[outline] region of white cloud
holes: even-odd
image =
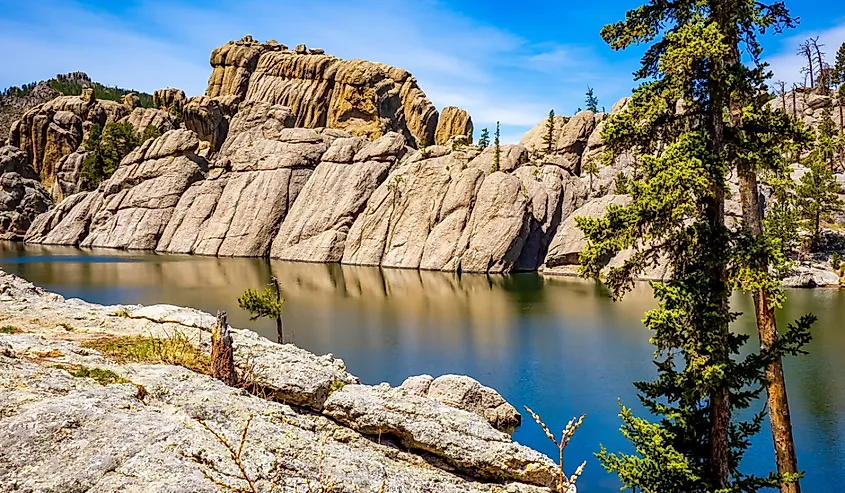
[[[839,47],[845,40],[845,22],[824,30],[806,32],[784,38],[780,44],[779,49],[773,56],[765,58],[774,74],[773,81],[785,81],[789,87],[794,83],[800,85],[804,83],[804,76],[801,72],[807,61],[796,53],[800,43],[810,38],[819,37],[819,43],[824,44],[822,51],[827,53],[827,63],[832,63]]]
[[[123,6],[120,15],[104,13],[78,4],[50,0],[20,4],[21,12],[0,19],[0,43],[4,48],[4,62],[0,67],[0,87],[53,77],[54,73],[82,70],[101,82],[150,92],[161,87],[180,87],[190,95],[203,93],[209,73],[208,58],[212,48],[249,33],[257,39],[274,39],[289,45],[305,42],[340,57],[369,59],[409,69],[438,108],[453,104],[469,111],[477,128],[494,127],[497,120],[508,126],[507,138],[510,142],[544,118],[551,107],[561,114],[571,114],[581,105],[587,84],[595,86],[599,95],[609,94],[617,98],[630,85],[618,77],[619,70],[604,64],[585,47],[551,42],[532,43],[513,34],[448,11],[440,3],[425,1],[413,4],[367,0],[356,2],[324,0],[307,3],[257,0],[205,7],[155,1]]]

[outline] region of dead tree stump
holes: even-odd
[[[238,383],[234,365],[233,348],[233,341],[227,321],[227,314],[223,311],[217,311],[217,324],[212,334],[211,364],[212,376],[230,386],[234,386]]]

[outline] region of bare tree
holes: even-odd
[[[786,115],[787,112],[786,105],[786,88],[785,90],[786,85],[785,81],[780,80],[776,82],[777,85],[776,94],[781,98],[783,111]]]
[[[830,80],[830,68],[824,60],[825,53],[821,49],[825,45],[819,42],[819,36],[809,39],[812,49],[815,53],[817,74],[816,81],[823,94],[828,94],[831,81]]]
[[[814,88],[814,73],[813,50],[811,40],[807,40],[799,45],[798,54],[807,58],[808,62],[808,65],[802,68],[802,73],[805,74],[805,87],[806,85],[806,78],[809,77],[809,88]]]

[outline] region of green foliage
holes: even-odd
[[[88,153],[84,158],[80,172],[84,179],[83,188],[87,190],[96,189],[99,184],[109,178],[117,169],[120,163],[128,154],[142,143],[151,138],[159,138],[161,134],[157,127],[150,125],[140,134],[136,134],[131,124],[127,122],[120,123],[112,122],[106,124],[104,128],[97,124],[92,125],[84,143],[85,149]]]
[[[111,370],[99,368],[89,368],[80,366],[75,368],[64,368],[73,376],[79,378],[92,378],[99,384],[105,386],[111,384],[119,384],[130,383],[130,381],[120,376]]]
[[[636,76],[642,82],[625,109],[607,120],[602,134],[607,165],[624,152],[639,156],[639,168],[625,188],[632,200],[628,206],[611,205],[603,218],[575,218],[589,241],[580,258],[580,275],[602,279],[616,298],[623,296],[641,273],[667,260],[672,274],[667,280],[650,282],[658,307],[646,313],[643,323],[651,330],[658,376],[651,382],[635,382],[643,406],[658,419],[653,422],[637,416],[622,406],[622,433],[634,445],[634,453],[612,453],[603,448],[597,456],[605,469],[617,475],[626,489],[652,493],[665,492],[706,493],[735,491],[750,492],[799,479],[794,476],[755,477],[740,470],[743,453],[750,447],[749,437],[759,432],[765,416],[762,410],[747,421],[738,420],[735,413],[754,405],[766,383],[765,367],[781,355],[800,353],[814,318],[807,315],[791,326],[775,346],[761,353],[749,353],[745,347],[748,337],[729,330],[738,314],[730,311],[728,301],[732,288],[778,290],[769,269],[777,255],[773,240],[726,228],[724,206],[729,171],[740,164],[755,170],[786,167],[780,151],[802,137],[793,120],[766,109],[764,97],[767,74],[756,35],[763,31],[791,26],[793,22],[782,3],[768,5],[744,0],[729,4],[714,1],[674,2],[652,1],[627,13],[625,20],[604,27],[602,37],[616,50],[649,43]],[[606,270],[608,259],[630,248],[634,252],[620,265]],[[739,63],[739,39],[752,64],[749,68]]]
[[[251,321],[264,317],[272,319],[282,316],[284,298],[278,298],[278,294],[275,290],[268,287],[261,292],[253,289],[246,290],[238,299],[238,303],[240,308],[251,313]]]
[[[599,169],[598,165],[597,160],[593,158],[589,158],[583,163],[582,168],[582,173],[588,175],[590,179],[589,186],[589,191],[592,192],[593,190],[593,181],[595,177],[599,175]]]
[[[238,303],[240,308],[247,311],[251,314],[251,320],[255,320],[259,318],[267,318],[276,321],[277,329],[277,340],[280,344],[284,343],[284,333],[282,320],[284,299],[281,295],[281,291],[277,280],[273,277],[271,287],[266,288],[261,292],[251,289],[246,290],[238,299]]]
[[[21,332],[19,331],[21,330],[16,327],[11,325],[7,325],[0,327],[0,333],[5,334],[13,334]]]
[[[555,119],[554,121],[555,114],[553,109],[550,109],[548,117],[546,121],[546,131],[542,139],[543,151],[546,155],[551,155],[554,150],[554,141]]]
[[[598,106],[599,102],[598,98],[594,94],[594,89],[588,86],[586,94],[586,109],[594,113],[598,113]]]
[[[145,142],[150,139],[154,139],[160,137],[162,134],[160,130],[154,125],[150,124],[145,128],[138,141],[140,143]]]
[[[496,121],[496,128],[494,136],[494,150],[493,163],[491,169],[491,173],[494,173],[500,170],[500,161],[501,157],[500,142],[500,122]]]
[[[834,271],[838,271],[842,265],[841,260],[841,256],[839,252],[834,252],[831,257],[830,261],[831,267],[832,267]]]
[[[629,193],[629,188],[628,186],[629,180],[628,176],[623,173],[619,173],[615,178],[614,183],[614,193],[619,195],[623,195]]]
[[[481,129],[480,137],[477,145],[480,149],[484,149],[490,145],[489,136],[489,132],[486,127]]]

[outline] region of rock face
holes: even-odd
[[[24,115],[29,110],[41,104],[48,102],[60,95],[45,82],[39,82],[26,96],[8,95],[0,95],[0,146],[4,145],[9,136],[12,125]]]
[[[332,355],[318,356],[292,346],[274,344],[247,330],[232,329],[236,355],[243,352],[238,372],[253,368],[251,391],[271,390],[265,399],[182,367],[153,364],[118,364],[97,351],[81,347],[79,337],[67,341],[67,330],[57,324],[71,320],[82,338],[134,336],[166,337],[178,330],[205,352],[210,348],[209,331],[216,319],[209,314],[176,306],[107,307],[66,299],[0,271],[4,301],[0,306],[0,317],[23,332],[0,335],[0,480],[0,490],[53,491],[59,493],[78,491],[114,491],[192,493],[219,492],[219,487],[204,477],[203,470],[235,486],[243,484],[231,456],[210,430],[240,447],[244,433],[242,463],[261,491],[270,490],[270,480],[278,471],[277,489],[289,492],[331,483],[333,491],[384,491],[470,493],[542,493],[556,479],[554,463],[546,456],[513,442],[507,434],[496,431],[481,416],[446,405],[432,398],[410,395],[403,389],[361,386]],[[104,384],[70,372],[81,367],[111,372],[123,382]],[[114,316],[119,309],[126,309],[126,317]]]
[[[57,198],[62,197],[62,186],[57,184],[57,170],[59,162],[66,156],[77,150],[84,140],[84,122],[95,123],[103,126],[107,123],[118,121],[129,114],[129,108],[118,102],[94,99],[83,96],[61,96],[27,111],[19,122],[13,124],[10,134],[10,143],[26,152],[29,160],[40,177],[42,184]]]
[[[179,199],[191,184],[203,178],[208,166],[204,159],[195,154],[200,142],[192,131],[173,130],[156,139],[147,141],[124,158],[116,172],[96,192],[87,192],[70,196],[47,214],[40,216],[30,229],[26,238],[27,242],[132,249],[155,249]]]
[[[163,134],[178,127],[176,120],[170,112],[152,108],[135,107],[129,115],[121,119],[120,122],[127,122],[131,124],[136,133],[143,133],[147,127],[151,125],[156,128]]]
[[[209,142],[212,150],[218,151],[222,145],[229,131],[229,123],[233,115],[237,112],[238,100],[236,96],[226,96],[214,97],[199,96],[190,99],[182,109],[183,120],[186,128],[195,131],[201,140]]]
[[[162,109],[169,109],[174,106],[183,107],[187,101],[185,94],[182,90],[173,88],[156,90],[153,95],[153,104],[155,108]]]
[[[438,116],[436,110],[418,86],[416,81],[407,71],[377,63],[360,60],[343,60],[320,53],[309,53],[304,49],[292,52],[284,50],[277,44],[261,44],[248,37],[235,42],[230,42],[214,50],[210,59],[213,70],[206,92],[207,97],[234,96],[243,101],[259,101],[291,107],[295,118],[294,126],[307,128],[328,127],[344,130],[353,135],[377,138],[392,130],[404,135],[413,147],[418,141],[433,145]]]
[[[42,186],[33,168],[26,160],[26,155],[17,148],[9,146],[0,147],[0,239],[9,240],[18,240],[22,239],[35,216],[44,212],[53,204],[50,196]]]
[[[304,198],[294,203],[275,238],[270,254],[272,258],[318,262],[338,262],[342,257],[347,234],[356,216],[361,212],[370,196],[387,175],[389,163],[366,159],[368,153],[362,153],[363,161],[355,159],[355,155],[365,142],[363,137],[350,137],[335,140],[299,194]]]
[[[467,143],[472,143],[473,129],[473,125],[471,117],[465,110],[452,106],[448,106],[443,109],[440,115],[436,130],[435,141],[436,145],[445,145],[454,136],[467,136]]]
[[[497,392],[493,389],[482,385],[478,381],[463,375],[444,375],[435,379],[429,375],[422,375],[407,378],[399,387],[412,395],[429,397],[449,406],[477,414],[487,420],[494,428],[504,432],[510,432],[521,424],[521,414]]]
[[[220,156],[213,165],[216,169],[208,178],[192,186],[179,200],[172,218],[157,249],[164,252],[228,256],[266,256],[279,226],[328,146],[324,138],[331,138],[314,130],[290,128],[291,114],[288,108],[267,103],[245,103],[232,121],[229,137],[220,151]]]
[[[586,245],[586,239],[575,222],[576,217],[602,217],[610,204],[627,205],[631,199],[625,195],[608,195],[589,202],[572,213],[559,227],[554,238],[551,242],[545,262],[546,269],[572,267],[577,267],[580,253]]]

